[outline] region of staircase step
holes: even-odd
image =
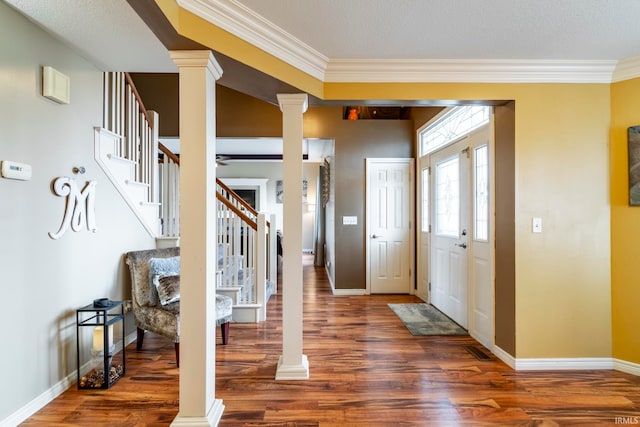
[[[242,287],[220,287],[216,288],[216,293],[230,297],[232,300],[234,305],[237,305],[241,295],[242,289]]]
[[[132,160],[113,154],[108,154],[107,156],[110,160],[114,160],[115,161],[120,162],[131,165],[136,165],[136,162]]]
[[[238,304],[233,306],[233,312],[232,317],[234,322],[241,323],[258,323],[260,320],[260,314],[263,309],[260,304]]]

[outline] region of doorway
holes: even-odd
[[[489,107],[454,107],[446,110],[419,131],[419,139],[423,138],[429,128],[437,134],[439,146],[431,147],[423,145],[419,147],[418,169],[420,176],[418,192],[420,199],[418,205],[417,249],[418,263],[416,295],[439,309],[469,331],[470,335],[488,348],[492,349],[494,341],[494,226],[492,153],[493,149],[493,118]],[[447,126],[446,120],[453,116],[457,133],[449,132],[450,139],[441,137],[448,134],[441,129]],[[486,120],[478,120],[472,108],[485,108]],[[461,125],[465,112],[455,110],[466,108],[470,126]]]

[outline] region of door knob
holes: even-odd
[[[374,234],[373,235],[372,233],[371,238],[375,239],[381,237],[382,237],[382,236]]]
[[[454,245],[462,248],[465,249],[467,248],[467,244],[465,243],[461,243],[460,244],[456,244]]]

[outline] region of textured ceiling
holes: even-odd
[[[376,0],[239,0],[239,2],[309,46],[331,59],[541,59],[618,60],[640,54],[640,1],[632,0]]]
[[[177,68],[170,58],[166,49],[125,0],[3,0],[55,36],[76,49],[80,54],[105,71],[153,72],[177,72]]]
[[[238,0],[243,5],[330,59],[547,59],[614,60],[640,55],[640,25],[636,22],[640,16],[640,0],[328,0]],[[72,46],[105,70],[125,70],[133,72],[172,72],[177,71],[164,47],[125,0],[4,0]],[[231,0],[215,0],[224,3],[235,3]]]

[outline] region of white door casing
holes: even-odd
[[[413,292],[413,261],[414,257],[413,244],[414,181],[413,176],[414,164],[413,159],[366,159],[366,251],[367,293],[397,293],[408,294]]]

